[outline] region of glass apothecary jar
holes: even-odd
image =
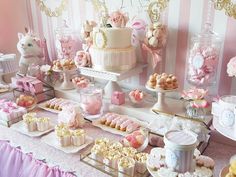
[[[78,32],[70,28],[69,27],[66,23],[66,21],[64,21],[64,23],[62,27],[57,29],[55,32],[56,32],[56,43],[57,59],[74,59],[76,53],[79,49],[80,40],[79,37]]]
[[[220,53],[221,45],[221,41],[219,36],[211,30],[211,25],[207,23],[204,28],[200,34],[194,36],[191,41],[191,46],[188,57],[187,66],[187,81],[192,85],[199,87],[199,86],[203,87],[207,87],[212,85],[216,83],[217,71],[218,64]]]
[[[103,102],[102,97],[103,99],[102,93],[102,89],[91,86],[92,87],[89,87],[80,91],[80,105],[82,109],[83,115],[87,118],[96,118],[102,115],[103,111]]]

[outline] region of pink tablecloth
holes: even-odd
[[[20,148],[13,147],[6,141],[0,141],[0,155],[1,153],[0,160],[0,177],[74,177],[74,175],[68,172],[65,172],[61,170],[57,167],[48,167],[47,164],[42,161],[33,158],[31,153],[26,154],[22,152]]]

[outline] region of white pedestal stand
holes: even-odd
[[[76,71],[76,69],[72,69],[74,70],[52,70],[55,72],[62,73],[63,75],[63,82],[60,86],[59,85],[60,89],[65,90],[69,90],[74,89],[74,86],[71,80],[71,74],[75,73]]]
[[[156,104],[151,108],[151,111],[155,111],[170,114],[175,114],[183,111],[182,102],[181,105],[177,104],[175,103],[177,102],[169,101],[169,99],[165,99],[165,93],[172,92],[178,91],[176,90],[178,89],[167,90],[155,89],[151,88],[146,85],[146,87],[149,91],[156,92],[157,94],[158,100]]]
[[[1,68],[1,65],[4,66],[4,64],[1,64],[2,63],[11,61],[15,61],[16,59],[16,55],[14,54],[7,54],[5,55],[1,53],[0,52],[0,84],[6,84],[3,80],[3,76],[12,72],[15,72],[17,67],[15,66],[8,66],[7,64],[7,68]],[[13,64],[12,62],[12,65],[15,65],[15,63]]]
[[[137,64],[136,67],[130,70],[126,71],[110,72],[112,71],[104,71],[96,70],[92,68],[82,67],[79,68],[80,74],[96,78],[101,79],[108,80],[108,82],[104,89],[104,97],[107,98],[111,98],[111,96],[114,91],[122,91],[122,90],[117,82],[128,78],[136,75],[142,72],[144,67],[146,67],[146,64]]]

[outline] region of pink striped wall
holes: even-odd
[[[213,30],[221,35],[223,40],[222,43],[222,57],[219,63],[221,67],[218,73],[218,78],[219,82],[216,90],[221,94],[229,94],[230,92],[236,94],[236,88],[232,81],[233,80],[226,75],[226,65],[230,58],[236,55],[236,51],[234,45],[236,42],[236,36],[234,33],[236,26],[236,20],[228,17],[221,11],[215,11],[214,9],[207,0],[169,0],[169,7],[164,14],[162,21],[169,26],[168,27],[173,34],[169,35],[176,37],[173,39],[169,37],[167,46],[164,50],[163,60],[160,66],[156,67],[158,72],[162,72],[166,69],[170,72],[175,73],[179,79],[180,87],[185,88],[188,86],[185,80],[185,68],[187,55],[191,37],[196,33],[199,33],[205,22],[208,19],[214,26]],[[55,35],[55,30],[60,23],[60,20],[69,19],[73,24],[74,27],[80,27],[84,20],[89,19],[91,20],[96,15],[88,10],[91,5],[89,2],[82,0],[70,0],[70,4],[69,11],[73,10],[73,12],[65,11],[59,19],[47,17],[36,9],[36,5],[35,1],[25,0],[23,4],[13,3],[13,0],[3,0],[0,4],[0,13],[10,5],[10,3],[15,12],[22,12],[16,16],[12,16],[12,22],[14,18],[16,23],[23,22],[40,33],[43,33],[45,37],[49,40],[49,52],[51,57],[55,55],[55,48],[53,45],[54,38],[51,36]],[[18,41],[16,37],[10,37],[17,33],[16,32],[15,27],[19,31],[23,32],[23,26],[19,28],[14,25],[5,22],[7,20],[0,20],[0,31],[8,36],[12,43],[14,44]],[[140,14],[140,7],[135,7],[138,3],[133,3],[133,7],[130,3],[126,2],[127,8],[122,9],[128,11],[131,18],[135,15],[145,20],[149,21],[144,11]],[[148,77],[148,74],[152,72],[151,67],[149,67],[136,77],[136,79],[132,79],[132,83],[134,86],[146,84],[145,83]],[[115,9],[113,4],[119,4],[118,0],[107,0],[109,10],[110,9]],[[139,52],[144,61],[148,61],[146,52]],[[0,49],[7,53],[7,48],[0,44]],[[177,15],[171,15],[175,13],[168,10],[168,9],[176,9]],[[8,47],[11,52],[13,47]],[[8,40],[5,44],[11,44]]]
[[[176,59],[175,75],[177,76],[179,84],[180,89],[183,89],[184,85],[185,66],[187,55],[187,50],[185,50],[188,46],[188,34],[189,30],[188,29],[190,13],[190,9],[191,1],[187,0],[181,0],[180,5],[179,22],[178,33],[176,51]]]

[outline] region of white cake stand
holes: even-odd
[[[148,66],[146,64],[138,63],[135,67],[127,71],[115,71],[117,72],[109,71],[103,71],[92,68],[84,67],[79,67],[80,74],[100,79],[107,80],[108,82],[105,87],[104,90],[104,97],[107,98],[111,98],[112,93],[115,91],[122,91],[121,87],[119,86],[118,81],[121,81],[136,75],[142,72],[144,67]]]
[[[170,102],[166,102],[165,97],[165,93],[172,92],[174,92],[178,90],[176,89],[166,90],[160,89],[156,89],[150,88],[150,87],[146,85],[146,89],[150,91],[158,93],[157,94],[158,100],[156,104],[151,108],[151,111],[155,110],[155,111],[171,114],[175,114],[176,112],[175,106]]]
[[[60,89],[65,90],[69,90],[74,89],[74,86],[71,80],[71,74],[75,73],[76,71],[76,69],[68,70],[59,70],[53,69],[54,72],[62,73],[63,75],[63,82],[59,87]]]

